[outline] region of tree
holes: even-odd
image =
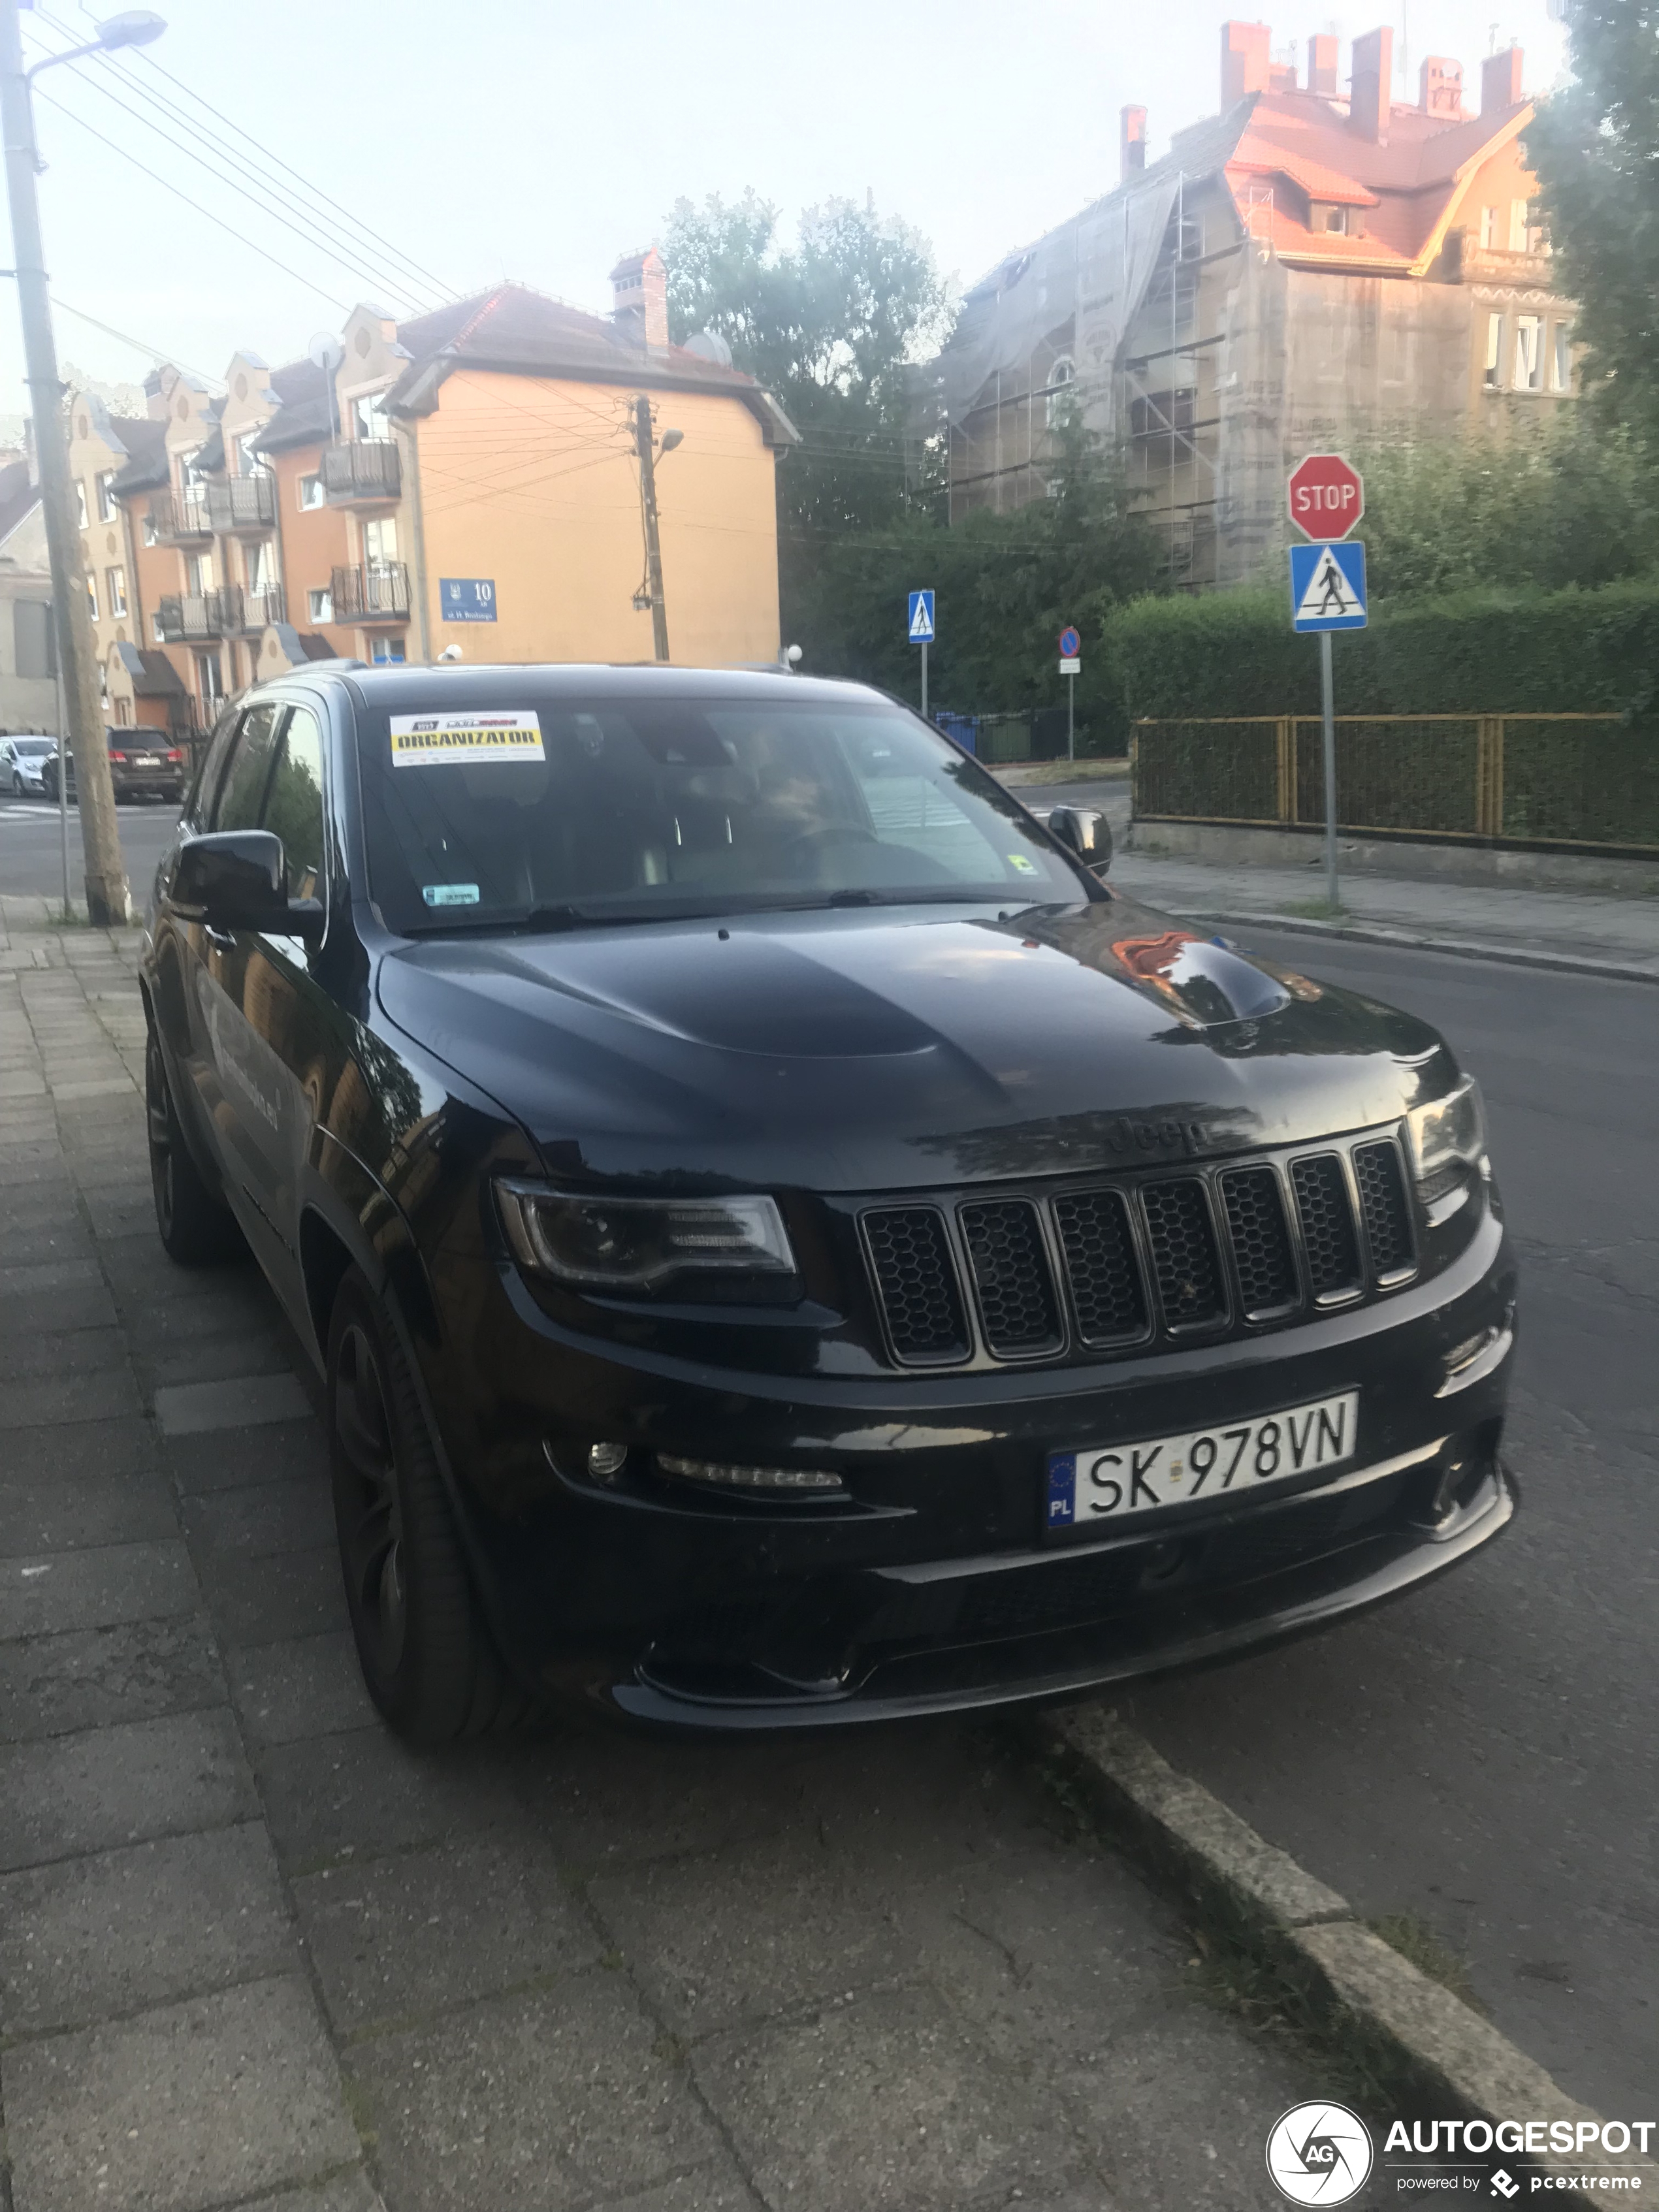
[[[750,190],[731,204],[713,194],[698,208],[684,198],[676,204],[661,246],[668,268],[670,336],[678,343],[704,328],[726,341],[736,365],[755,376],[777,398],[803,436],[780,473],[780,530],[786,587],[811,568],[825,538],[842,529],[883,525],[900,516],[920,479],[921,462],[909,425],[907,368],[940,342],[947,322],[946,297],[926,241],[902,222],[841,199],[805,211],[793,249],[778,244],[779,210]]]
[[[1583,311],[1577,335],[1589,348],[1584,373],[1604,408],[1650,438],[1659,436],[1659,0],[1576,0],[1571,15],[1574,82],[1544,104],[1526,134],[1526,154],[1538,177],[1553,244],[1560,257],[1566,287]]]

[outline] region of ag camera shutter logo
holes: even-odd
[[[1280,2194],[1297,2205],[1338,2206],[1348,2203],[1363,2189],[1371,2172],[1375,2152],[1365,2124],[1348,2109],[1327,2100],[1300,2105],[1284,2113],[1269,2135],[1266,2154],[1268,2173]]]

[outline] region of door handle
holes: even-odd
[[[234,943],[234,933],[204,923],[204,933],[209,941],[223,951],[233,947]]]

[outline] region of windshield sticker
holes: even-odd
[[[1018,872],[1024,874],[1035,874],[1038,872],[1036,864],[1026,854],[1013,853],[1006,856],[1010,865]]]
[[[394,768],[514,761],[539,763],[546,759],[538,714],[532,711],[469,714],[395,715],[390,718],[390,744]]]
[[[422,886],[422,897],[428,906],[434,908],[477,905],[481,901],[480,887],[475,884],[442,884]]]

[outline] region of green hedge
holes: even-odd
[[[1583,592],[1470,592],[1431,605],[1400,600],[1374,609],[1370,628],[1334,640],[1336,701],[1339,714],[1619,711],[1633,720],[1659,722],[1659,580],[1641,579]],[[1288,592],[1249,591],[1179,598],[1143,598],[1105,611],[1099,627],[1103,655],[1128,720],[1318,713],[1320,706],[1317,642],[1289,629]]]

